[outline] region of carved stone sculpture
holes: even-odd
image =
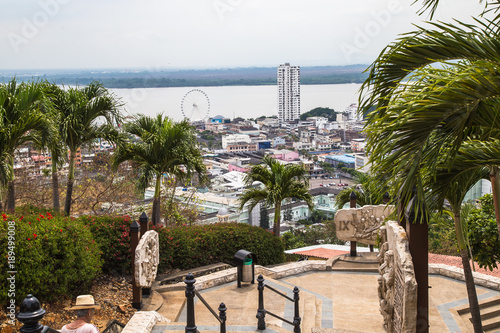
[[[409,246],[405,230],[393,221],[388,221],[385,226],[380,228],[380,236],[382,243],[379,253],[377,257],[379,264],[378,293],[380,300],[380,311],[383,317],[383,324],[386,332],[416,332],[416,313],[417,287],[414,272],[412,259],[409,250]]]
[[[135,279],[137,287],[150,288],[156,277],[159,261],[159,243],[158,232],[151,230],[145,233],[141,238],[135,252]]]
[[[361,208],[351,208],[338,210],[335,215],[334,221],[336,225],[336,232],[339,239],[346,241],[354,241],[366,244],[375,245],[376,243],[379,229],[387,216],[389,216],[394,210],[394,206],[390,205],[379,205],[377,206],[364,206]]]

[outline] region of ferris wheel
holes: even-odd
[[[208,96],[204,91],[197,89],[192,89],[184,95],[181,104],[181,111],[184,117],[189,119],[191,121],[203,120],[209,117],[210,106],[210,102]]]

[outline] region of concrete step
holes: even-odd
[[[486,309],[496,305],[500,305],[500,296],[495,296],[497,297],[493,297],[486,299],[488,300],[479,301],[479,304],[480,310]],[[462,314],[470,313],[470,309],[468,305],[467,303],[466,305],[459,307],[461,308],[457,308],[458,315],[464,315]]]
[[[500,326],[500,296],[495,296],[479,302],[480,311],[483,328],[483,332],[496,332]],[[456,310],[462,319],[467,321],[472,322],[469,305],[467,304],[460,307]]]
[[[335,257],[328,260],[327,263],[331,263],[331,266],[327,265],[327,270],[338,271],[344,271],[346,270],[354,272],[378,272],[378,267],[379,265],[376,257],[377,253],[375,252],[367,252],[365,253],[358,253],[358,256],[354,257],[347,255],[340,255]]]
[[[486,320],[482,320],[483,331],[486,332],[490,332],[497,331],[500,326],[500,318],[498,317],[494,317],[496,318],[490,318]]]
[[[322,325],[322,310],[323,302],[321,299],[317,298],[316,299],[316,310],[315,323],[314,327],[321,327]]]
[[[310,332],[312,328],[316,326],[316,322],[317,308],[316,302],[317,298],[313,295],[305,292],[300,292],[299,309],[301,320],[301,332]]]
[[[252,332],[257,331],[261,333],[290,333],[292,332],[282,327],[275,324],[268,324],[265,330],[257,330],[256,327],[244,326],[226,326],[226,332]],[[185,333],[185,323],[172,323],[168,325],[156,325],[150,333]],[[197,331],[205,333],[216,333],[220,332],[219,326],[209,326],[197,325]]]
[[[171,291],[164,293],[160,293],[163,299],[163,304],[161,308],[157,312],[163,316],[167,318],[173,322],[177,322],[184,306],[186,301],[185,291]]]

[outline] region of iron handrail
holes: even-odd
[[[259,275],[258,279],[259,303],[259,307],[257,311],[258,326],[257,329],[260,330],[266,330],[265,315],[268,314],[285,322],[293,326],[294,326],[294,333],[301,333],[300,322],[301,324],[301,319],[299,315],[299,290],[297,286],[294,287],[293,292],[293,299],[289,297],[285,294],[265,284],[263,276]],[[269,311],[265,310],[264,305],[264,299],[263,292],[266,287],[288,300],[294,302],[294,313],[293,322],[285,319]]]
[[[265,310],[265,313],[270,315],[287,323],[293,326],[294,326],[294,323],[273,313],[269,311]]]
[[[226,333],[226,311],[227,309],[224,303],[221,303],[218,309],[220,312],[218,316],[196,289],[194,285],[196,281],[194,278],[193,274],[189,273],[186,277],[184,281],[186,285],[185,291],[186,299],[186,311],[187,317],[185,331],[187,333],[198,333],[198,331],[195,322],[194,297],[197,296],[207,308],[214,316],[218,320],[220,324],[220,333]]]
[[[213,315],[219,322],[220,323],[222,324],[223,322],[221,319],[212,308],[204,299],[198,291],[195,291],[196,296],[198,297],[205,306]]]
[[[269,289],[280,295],[290,301],[294,302],[294,299],[293,299],[289,297],[285,294],[284,294],[279,291],[268,285],[264,284],[264,287]]]

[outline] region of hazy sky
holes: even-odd
[[[274,66],[286,62],[303,66],[342,65],[372,62],[385,45],[394,40],[398,34],[413,30],[411,23],[419,23],[428,16],[416,16],[421,4],[411,6],[412,0],[214,0],[38,0],[3,0],[0,15],[0,69],[67,68],[142,68],[152,70],[163,68],[218,68],[262,66]],[[441,7],[436,19],[448,21],[452,18],[469,21],[470,16],[478,14],[482,8],[478,0],[441,0]]]

